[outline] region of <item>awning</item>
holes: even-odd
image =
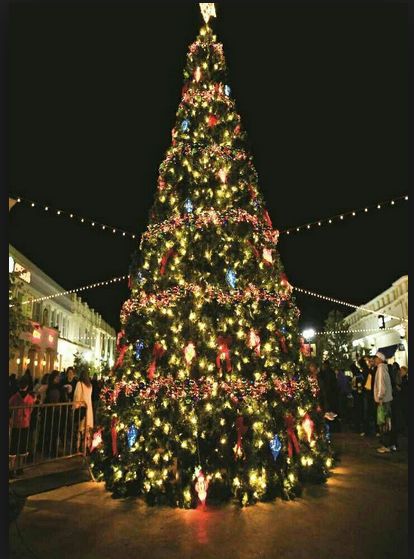
[[[399,347],[399,344],[394,344],[381,348],[379,348],[378,351],[384,354],[387,360],[388,359],[392,358]]]

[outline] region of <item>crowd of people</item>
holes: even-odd
[[[88,371],[83,367],[77,375],[75,367],[69,367],[63,372],[54,370],[33,381],[32,373],[28,368],[19,380],[15,374],[9,375],[9,425],[10,429],[9,448],[9,476],[12,478],[23,474],[23,466],[29,455],[34,453],[41,448],[42,456],[45,452],[53,453],[60,446],[67,445],[67,440],[75,439],[74,446],[78,452],[83,436],[87,442],[96,420],[96,413],[103,382],[95,372],[91,380]],[[59,413],[55,410],[57,404],[67,404],[60,407]]]
[[[379,436],[380,445],[377,451],[383,453],[397,451],[399,447],[399,435],[408,435],[408,368],[404,366],[400,367],[398,362],[388,363],[384,353],[378,352],[373,356],[362,357],[352,364],[349,371],[339,370],[333,370],[328,360],[324,361],[320,368],[314,360],[309,363],[309,374],[317,380],[319,388],[319,404],[326,417],[330,422],[332,431],[350,428],[362,436]]]

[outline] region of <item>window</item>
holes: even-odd
[[[33,309],[32,318],[34,322],[40,322],[41,310],[41,304],[38,302],[37,302],[33,304]]]
[[[47,308],[46,307],[43,311],[42,320],[42,325],[47,326],[49,325],[49,313]]]

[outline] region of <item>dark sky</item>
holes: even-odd
[[[218,4],[218,18],[213,25],[224,48],[233,95],[249,136],[262,189],[275,227],[281,229],[388,199],[408,192],[408,44],[407,5],[388,3],[346,3],[342,4],[240,2]],[[132,231],[143,232],[156,186],[158,167],[168,146],[180,96],[186,50],[197,34],[201,20],[197,3],[25,3],[14,2],[10,7],[9,50],[10,192]],[[361,305],[408,271],[408,203],[280,240],[279,250],[291,283]],[[64,287],[69,289],[127,273],[134,242],[20,205],[10,213],[10,242]],[[82,297],[116,328],[122,301],[129,296],[125,285],[85,291]],[[331,306],[303,296],[296,296],[304,325],[320,326]]]

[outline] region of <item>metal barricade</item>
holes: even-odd
[[[23,469],[27,467],[58,459],[72,457],[78,455],[85,457],[88,443],[87,406],[85,402],[68,403],[26,405],[9,407],[9,469]]]

